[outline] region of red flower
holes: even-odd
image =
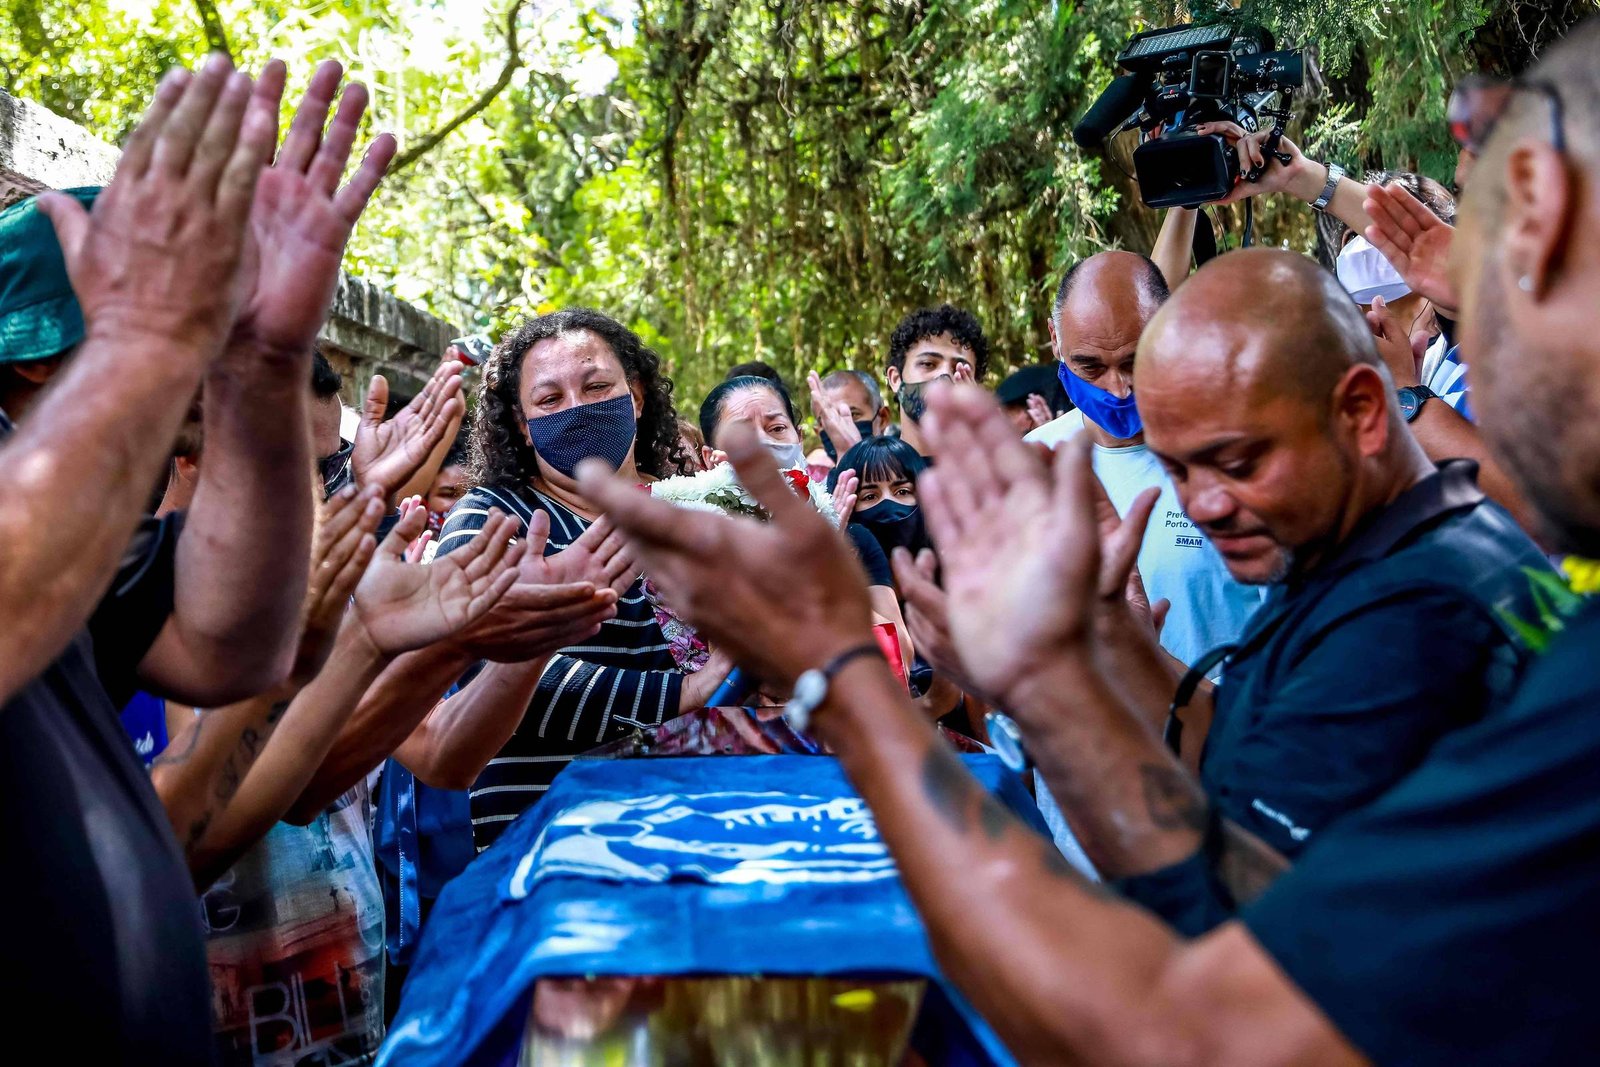
[[[797,469],[782,472],[789,482],[794,492],[803,499],[809,499],[809,491],[810,477],[804,472]]]

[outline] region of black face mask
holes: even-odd
[[[864,526],[888,555],[897,547],[904,547],[914,555],[923,548],[932,547],[925,533],[920,507],[886,499],[868,508],[855,510],[849,522]]]
[[[927,409],[926,390],[941,381],[948,383],[952,380],[951,375],[943,374],[930,380],[916,383],[903,382],[896,396],[903,416],[912,423],[919,423]]]
[[[818,433],[822,447],[830,458],[837,461],[839,452],[827,433],[823,431]],[[873,423],[869,421],[855,421],[854,424],[860,436],[861,440],[865,440],[873,436]]]
[[[325,500],[329,498],[350,480],[350,460],[353,449],[353,443],[341,441],[341,448],[333,454],[321,458],[317,461],[319,473],[323,484]]]

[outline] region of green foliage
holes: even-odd
[[[496,0],[492,10],[433,0],[350,0],[344,3],[148,0],[0,0],[0,75],[7,90],[36,100],[113,141],[126,135],[161,71],[224,41],[248,67],[277,54],[302,78],[316,59],[338,58],[373,89],[372,129],[393,129],[417,156],[382,189],[350,250],[351,269],[460,324],[495,331],[523,316],[567,304],[593,305],[628,322],[669,358],[683,398],[695,400],[735,361],[766,358],[797,384],[808,369],[881,368],[891,327],[910,308],[946,299],[974,309],[990,333],[997,371],[1049,357],[1044,317],[1058,273],[1074,259],[1112,245],[1148,250],[1160,219],[1137,203],[1124,142],[1104,157],[1071,146],[1069,128],[1111,77],[1113,57],[1130,32],[1182,20],[1184,6],[1106,0],[573,0],[565,4]],[[1485,0],[1244,0],[1239,13],[1274,28],[1280,43],[1314,45],[1311,83],[1294,132],[1311,151],[1355,167],[1415,168],[1447,180],[1455,162],[1442,113],[1453,80],[1513,49],[1532,55],[1559,28],[1596,9],[1594,0],[1490,4]],[[1310,250],[1316,237],[1310,214],[1295,205],[1263,205],[1256,218],[1262,241]],[[1222,213],[1236,236],[1237,212]]]

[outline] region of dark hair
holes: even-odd
[[[458,465],[467,466],[470,447],[470,436],[469,427],[463,425],[458,431],[440,466],[441,470],[447,467]]]
[[[323,399],[339,394],[343,384],[343,377],[331,364],[319,347],[314,347],[312,355],[311,378],[311,386],[314,398]]]
[[[603,340],[620,362],[628,383],[639,385],[644,395],[635,443],[635,461],[640,471],[657,478],[677,474],[683,453],[672,396],[672,380],[662,374],[660,358],[636,334],[611,317],[587,308],[569,308],[528,319],[504,336],[484,364],[470,436],[469,471],[474,484],[515,488],[527,484],[537,472],[535,451],[524,436],[525,419],[520,404],[520,379],[526,355],[537,343],[574,331],[589,331]]]
[[[839,458],[827,477],[830,493],[835,487],[842,471],[854,470],[862,483],[888,479],[905,478],[914,482],[928,466],[928,461],[902,438],[886,435],[881,435],[864,439],[847,449]]]
[[[1156,303],[1164,303],[1170,295],[1170,290],[1166,280],[1159,267],[1148,257],[1139,255],[1144,271],[1140,277],[1141,289]],[[1089,257],[1074,264],[1065,272],[1058,286],[1052,312],[1054,316],[1059,316],[1066,304],[1072,288],[1075,284],[1078,271],[1093,257]]]
[[[725,379],[711,390],[701,405],[699,413],[699,427],[707,445],[712,445],[716,430],[722,418],[722,410],[728,397],[737,392],[751,388],[761,388],[775,393],[782,401],[787,415],[798,431],[799,425],[792,402],[787,390],[781,383],[759,376],[747,375]]]
[[[987,374],[989,355],[988,341],[977,319],[969,312],[946,303],[936,308],[922,308],[906,316],[896,327],[891,337],[888,365],[903,374],[905,362],[910,348],[922,339],[948,334],[954,343],[969,350],[973,355],[975,376],[979,381]]]
[[[725,375],[725,381],[743,377],[756,377],[763,378],[785,388],[785,383],[777,370],[765,361],[756,360],[740,363],[730,368]]]

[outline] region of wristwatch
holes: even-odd
[[[1325,212],[1333,197],[1340,180],[1345,177],[1346,172],[1338,163],[1330,163],[1325,164],[1327,171],[1327,182],[1320,195],[1311,203],[1311,207],[1318,212]]]
[[[1435,398],[1439,395],[1424,385],[1417,385],[1397,388],[1397,396],[1404,420],[1408,423],[1413,422],[1417,417],[1424,403],[1431,398]]]
[[[865,656],[882,656],[882,651],[875,641],[853,647],[835,656],[823,666],[805,671],[796,680],[791,697],[785,706],[784,717],[798,734],[807,732],[811,715],[827,698],[834,677],[852,660]]]

